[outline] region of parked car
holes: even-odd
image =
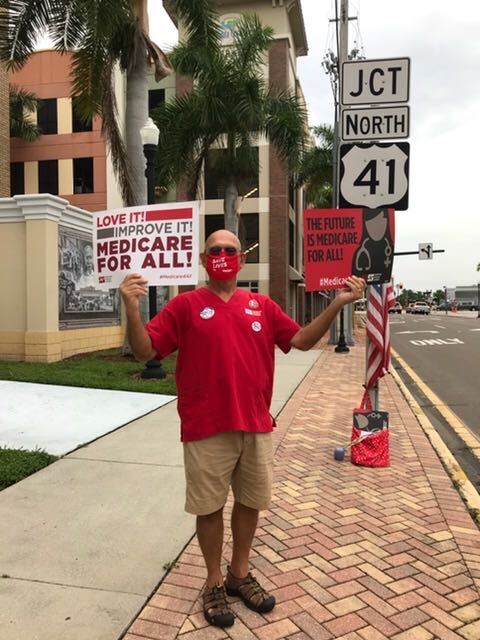
[[[416,303],[409,303],[406,308],[406,313],[411,313],[413,308],[415,304]]]
[[[403,308],[400,302],[396,301],[393,306],[389,309],[389,313],[397,313],[401,314],[403,309]]]
[[[452,308],[452,303],[443,301],[438,305],[436,310],[439,311],[451,310]]]
[[[477,304],[476,306],[473,302],[465,301],[459,301],[457,304],[457,310],[463,310],[476,311],[477,309]]]
[[[430,306],[425,302],[418,301],[416,302],[415,302],[411,310],[412,315],[413,314],[418,314],[429,315],[431,310],[430,311]]]

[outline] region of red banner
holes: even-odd
[[[362,276],[369,285],[390,281],[393,263],[394,243],[394,209],[352,209],[305,209],[304,214],[304,259],[306,274],[306,291],[338,289],[343,287],[346,278],[352,275]]]

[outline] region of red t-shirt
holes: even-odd
[[[148,324],[146,328],[158,357],[163,358],[178,349],[176,376],[178,395],[178,410],[181,420],[181,441],[201,439],[218,433],[237,430],[259,432],[270,432],[274,426],[269,410],[272,396],[274,369],[274,349],[277,344],[286,354],[290,348],[290,340],[301,327],[267,296],[237,289],[227,303],[206,287],[175,296]]]

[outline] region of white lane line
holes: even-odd
[[[436,327],[442,329],[446,329],[446,327],[439,325],[433,325]]]
[[[432,334],[438,334],[439,332],[440,331],[430,330],[423,330],[413,331],[410,330],[406,331],[396,332],[396,335],[413,334],[423,333]]]
[[[475,329],[470,329],[470,331],[474,331],[475,332],[476,331],[480,331],[480,328],[473,328]]]

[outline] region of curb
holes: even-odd
[[[480,496],[454,457],[421,408],[396,371],[392,369],[390,373],[404,396],[423,430],[443,464],[452,482],[459,492],[476,524],[480,526]]]

